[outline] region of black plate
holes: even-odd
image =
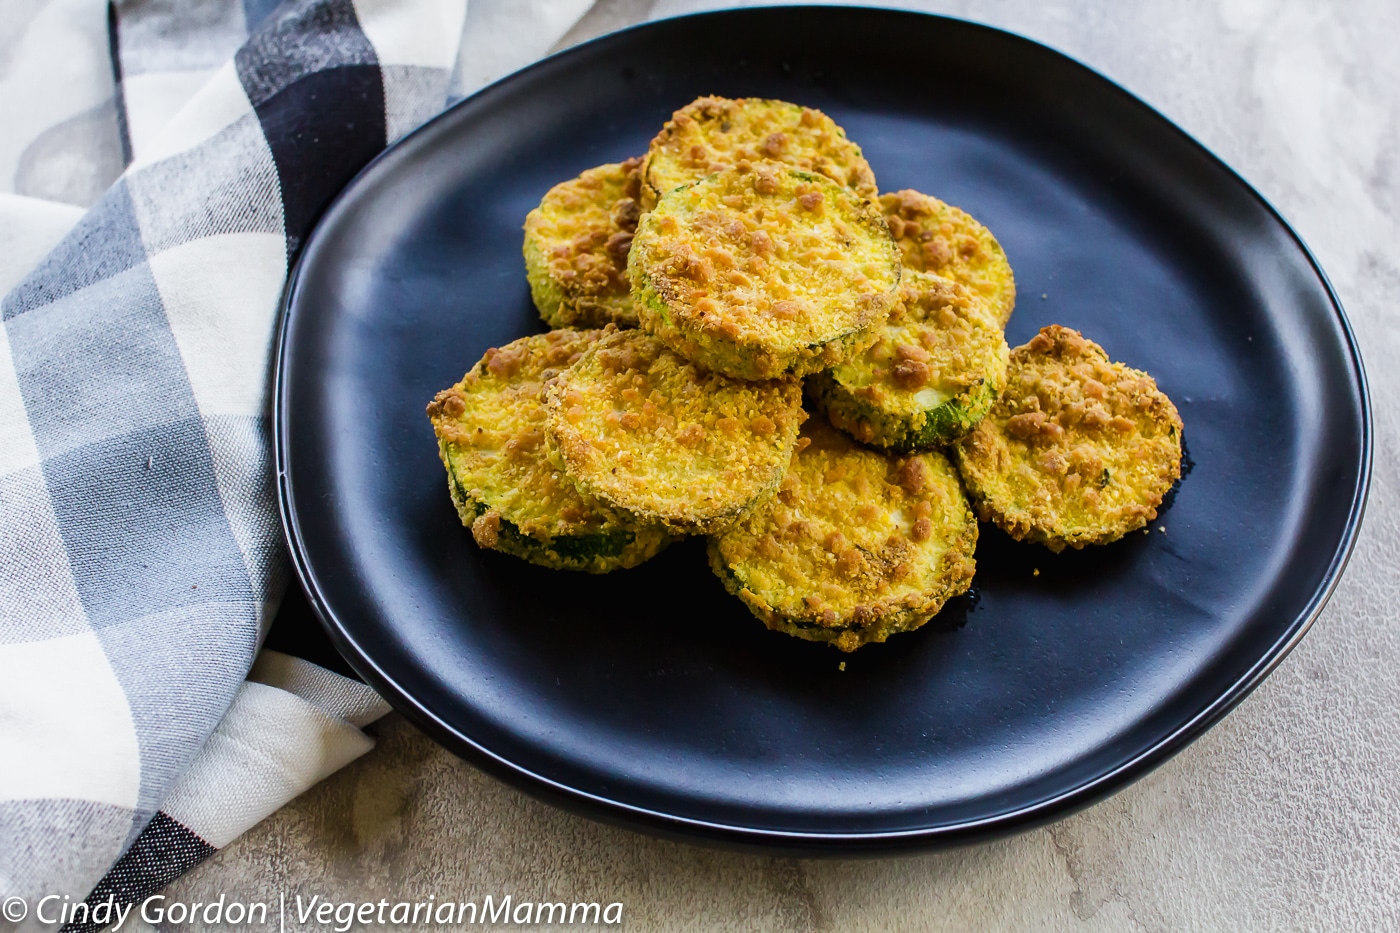
[[[1051,820],[1123,786],[1186,745],[1246,695],[1300,638],[1334,587],[1361,517],[1370,465],[1369,407],[1359,355],[1337,300],[1300,240],[1249,185],[1167,120],[1099,75],[1048,48],[986,27],[918,14],[832,8],[735,11],[660,22],[609,36],[526,69],[453,108],[379,157],[338,198],[307,245],[288,291],[276,407],[281,502],[300,576],[340,650],[394,705],[449,748],[515,785],[573,810],[651,831],[805,853],[870,852],[975,841]],[[781,97],[826,109],[863,146],[884,191],[915,186],[970,210],[996,233],[1015,267],[1020,299],[1007,336],[1015,346],[1052,321],[1082,329],[1118,359],[1150,371],[1181,408],[1193,469],[1150,534],[1057,557],[984,527],[975,590],[924,630],[850,655],[765,631],[706,569],[701,541],[686,542],[636,570],[598,578],[543,570],[476,548],[451,509],[424,405],[490,347],[542,328],[530,304],[520,252],[522,218],[551,185],[590,166],[640,153],[672,110],[703,93]]]

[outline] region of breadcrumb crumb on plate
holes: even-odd
[[[1154,520],[1163,498],[1180,476],[1182,421],[1175,406],[1148,374],[1110,360],[1103,348],[1069,328],[1052,325],[1012,352],[1007,387],[992,412],[954,448],[959,470],[982,518],[995,523],[1016,539],[1040,542],[1054,551],[1112,542]]]
[[[490,349],[459,383],[437,394],[427,408],[448,475],[450,495],[462,521],[480,547],[502,551],[546,567],[599,573],[638,565],[670,543],[674,536],[656,523],[639,523],[581,494],[545,456],[543,395],[546,382],[581,356],[605,332],[560,330],[518,339],[502,347]]]
[[[967,591],[972,581],[978,526],[950,462],[937,451],[898,457],[863,448],[819,418],[805,427],[799,450],[777,496],[741,522],[709,540],[710,567],[723,582],[768,628],[804,639],[829,643],[846,652],[922,626],[950,599]]]
[[[550,457],[586,493],[643,522],[658,523],[680,532],[709,532],[737,520],[775,490],[787,470],[805,413],[801,406],[801,384],[794,378],[745,383],[702,368],[671,352],[656,339],[638,330],[609,332],[548,386],[546,423]]]

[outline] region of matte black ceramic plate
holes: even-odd
[[[1337,300],[1296,235],[1246,183],[1168,121],[1102,77],[1049,49],[988,28],[913,13],[781,8],[675,19],[612,35],[517,73],[455,107],[378,158],[341,194],[306,247],[288,293],[276,409],[282,505],[301,578],[340,649],[371,684],[444,745],[521,788],[587,814],[662,833],[811,853],[889,850],[978,840],[1050,820],[1124,785],[1184,746],[1243,698],[1299,639],[1336,583],[1361,516],[1370,461],[1369,409],[1359,357]],[[969,210],[997,234],[1015,269],[1020,298],[1007,335],[1015,346],[1052,321],[1081,329],[1118,359],[1151,372],[1180,407],[1193,468],[1152,530],[1107,547],[1056,556],[983,527],[974,598],[963,598],[923,630],[848,655],[764,630],[706,569],[701,540],[685,542],[638,569],[600,577],[549,571],[476,548],[451,506],[424,405],[493,346],[539,330],[520,256],[522,218],[550,186],[596,164],[639,154],[672,111],[704,93],[781,97],[825,109],[863,146],[883,190],[916,187]]]

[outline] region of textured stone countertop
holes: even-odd
[[[1262,686],[1218,726],[1159,770],[1109,800],[1047,828],[978,848],[890,860],[802,861],[718,852],[650,838],[566,814],[499,784],[441,749],[396,716],[379,724],[379,748],[287,806],[172,887],[172,900],[311,894],[342,900],[515,894],[516,898],[624,901],[626,930],[1400,930],[1400,630],[1393,622],[1400,596],[1397,422],[1400,412],[1400,60],[1400,4],[1393,0],[1179,0],[1123,3],[1118,0],[985,0],[917,5],[1014,30],[1061,49],[1120,82],[1193,133],[1270,198],[1313,248],[1343,300],[1368,363],[1376,416],[1375,476],[1366,522],[1348,571],[1313,631]],[[697,7],[692,3],[602,0],[565,39],[572,42],[617,25]]]

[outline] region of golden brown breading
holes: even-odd
[[[573,366],[554,381],[547,393],[547,433],[551,457],[584,492],[644,522],[657,522],[679,531],[711,531],[737,519],[776,488],[788,466],[802,420],[800,383],[793,379],[746,383],[703,369],[671,352],[655,339],[637,330],[626,330],[606,335]]]
[[[957,439],[971,429],[990,409],[1005,383],[1009,352],[1001,328],[984,303],[967,288],[932,274],[904,269],[900,300],[873,346],[848,361],[810,378],[809,389],[833,424],[865,443],[901,451],[925,449]]]
[[[961,473],[983,519],[993,521],[1017,539],[1037,541],[1055,551],[1111,542],[1153,520],[1162,499],[1180,475],[1182,421],[1174,405],[1147,374],[1110,360],[1103,349],[1074,330],[1053,324],[1012,352],[1007,387],[991,413],[954,449]]]
[[[846,652],[922,626],[950,599],[968,590],[973,574],[978,527],[952,466],[939,452],[897,457],[862,448],[820,419],[811,419],[778,495],[737,524],[710,539],[709,554],[712,570],[769,628],[805,639],[826,642]]]
[[[743,161],[772,160],[824,176],[872,200],[877,192],[874,175],[858,146],[846,138],[844,130],[821,111],[778,100],[751,98],[730,99],[704,96],[676,112],[651,143],[644,168],[643,204],[650,209],[662,196],[677,187]]]
[[[427,409],[449,477],[449,490],[460,517],[481,547],[499,550],[547,567],[600,572],[635,566],[661,550],[674,537],[659,525],[640,523],[616,513],[580,493],[545,456],[543,394],[545,382],[579,358],[605,332],[558,330],[546,334],[527,337],[488,351],[457,385],[438,393]]]
[[[913,190],[903,190],[880,196],[880,204],[907,268],[936,274],[968,287],[984,301],[996,317],[998,325],[1004,327],[1014,309],[1016,293],[1013,274],[1003,249],[989,230],[965,212],[938,199]]]
[[[766,379],[786,373],[801,375],[833,366],[869,345],[897,300],[900,271],[898,252],[879,213],[870,204],[822,176],[794,170],[775,162],[757,162],[725,170],[670,192],[641,222],[634,239],[628,269],[642,326],[684,357],[739,379]]]
[[[637,319],[625,273],[630,244],[641,212],[639,204],[641,156],[622,163],[602,165],[584,172],[577,178],[555,185],[526,217],[523,250],[532,297],[544,321],[552,327],[601,327],[609,323],[636,327]]]

